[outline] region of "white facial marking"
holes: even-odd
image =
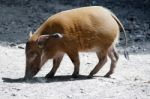
[[[29,62],[31,62],[35,60],[37,56],[37,54],[35,53],[32,55],[33,56],[29,58]]]
[[[48,59],[45,54],[45,52],[42,52],[41,59],[40,67],[41,66],[43,66]]]

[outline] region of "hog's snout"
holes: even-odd
[[[26,70],[26,72],[24,78],[26,80],[30,80],[36,75],[39,70],[40,69],[31,70],[33,69],[29,70]]]
[[[26,72],[24,78],[24,80],[31,80],[32,79],[34,75],[30,72]]]

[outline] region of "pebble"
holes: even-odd
[[[80,88],[80,92],[83,93],[84,93],[84,89],[82,88]]]
[[[16,94],[12,93],[11,96],[16,96]]]
[[[67,95],[67,98],[72,98],[72,96],[71,95]]]
[[[12,47],[16,46],[16,44],[12,43],[11,42],[10,47]]]
[[[11,88],[18,91],[20,91],[22,89],[15,88]]]
[[[20,46],[17,47],[20,49],[26,49],[24,47]]]

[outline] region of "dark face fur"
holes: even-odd
[[[40,50],[37,45],[36,42],[34,42],[28,41],[26,44],[26,51],[25,49],[26,57],[26,68],[25,75],[25,79],[30,79],[37,74],[41,67],[40,64],[41,58],[41,54]]]
[[[62,35],[59,34],[55,34],[50,36],[48,35],[43,35],[39,37],[36,41],[31,41],[29,40],[26,44],[26,51],[25,49],[26,55],[26,64],[25,79],[30,79],[38,73],[42,66],[48,59],[53,58],[53,57],[57,51],[58,48],[57,47],[58,43],[57,43],[60,38],[62,38]]]

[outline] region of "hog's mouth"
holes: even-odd
[[[32,79],[34,75],[31,73],[26,73],[24,77],[24,80],[28,81],[26,80],[31,80]]]
[[[30,70],[26,70],[24,78],[24,80],[30,80],[38,73],[40,69],[38,68],[33,70],[32,69]]]

